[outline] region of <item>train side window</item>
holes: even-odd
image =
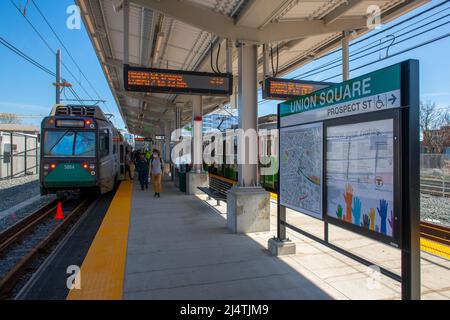
[[[110,151],[110,137],[109,132],[108,130],[104,130],[99,133],[99,153],[100,157],[103,157],[109,155]]]

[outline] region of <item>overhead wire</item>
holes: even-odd
[[[422,22],[450,9],[448,7],[412,23],[396,31],[391,34],[356,49],[356,51],[351,53],[350,57],[357,55],[389,42],[389,44],[376,50],[372,51],[367,54],[352,59],[349,61],[354,61],[386,49],[386,56],[369,63],[362,66],[351,69],[350,71],[354,71],[375,63],[385,60],[398,55],[418,48],[423,46],[446,38],[449,35],[444,35],[398,52],[393,54],[389,54],[389,49],[394,46],[435,30],[446,25],[450,22],[448,21],[415,34],[399,41],[395,41],[391,38],[379,43],[378,42],[391,35],[397,40],[397,37],[401,37],[409,34],[419,29],[432,24],[449,16],[449,14],[440,17],[428,23],[423,24],[417,27],[418,23]],[[350,46],[366,41],[393,28],[420,16],[437,8],[449,2],[450,0],[446,0],[434,6],[416,14],[409,18],[401,21],[381,31],[350,44]],[[338,58],[306,72],[298,76],[293,77],[293,79],[303,79],[335,68],[340,66],[340,62],[343,58]],[[416,26],[415,28],[396,36],[394,35],[413,26]],[[342,49],[338,49],[321,57],[321,58],[338,52]],[[322,80],[320,81],[326,81],[339,76],[340,75],[335,75]],[[261,104],[269,102],[271,100],[262,100],[257,103]],[[338,65],[330,67],[328,66],[335,64],[337,61]]]
[[[31,1],[36,8],[38,12],[52,32],[56,38],[68,55],[69,57],[75,65],[79,72],[83,77],[86,81],[99,100],[102,101],[102,100],[99,94],[88,78],[83,71],[73,56],[59,36],[39,7],[35,1],[36,0],[31,0]],[[110,112],[107,106],[108,105],[105,105],[108,110],[108,112]],[[91,100],[93,100],[92,98],[91,96]],[[79,80],[78,83],[80,84]]]
[[[31,57],[2,37],[0,35],[0,44],[1,44],[17,55],[30,63],[41,70],[53,77],[56,77],[56,73],[52,71],[48,68],[44,66],[40,63]],[[81,100],[77,93],[72,89],[74,88],[70,88],[72,93],[76,99],[80,102],[81,102]],[[65,79],[62,80],[65,81]]]
[[[48,42],[34,25],[23,13],[17,5],[13,0],[9,0],[12,5],[16,8],[21,15],[27,22],[29,25],[49,50],[52,54],[56,55],[56,52],[51,46]],[[72,72],[66,65],[64,62],[61,63],[65,69],[72,77],[78,84],[81,88],[87,95],[89,98],[93,99],[81,83],[77,79],[77,78]],[[73,87],[72,90],[74,91]]]
[[[415,22],[408,26],[397,31],[382,38],[372,42],[360,48],[356,49],[356,51],[351,53],[349,57],[365,52],[382,44],[390,42],[392,40],[386,40],[379,43],[377,42],[389,36],[394,35],[396,39],[431,24],[450,16],[450,13],[429,23],[423,24],[413,29],[403,33],[395,36],[395,34],[417,24],[425,19]],[[327,71],[340,66],[342,58],[340,57],[333,60],[315,68],[308,71],[300,75],[293,77],[293,79],[304,79],[307,77],[315,75],[321,72]],[[431,28],[432,29],[437,28],[443,26],[439,24],[439,26]],[[403,42],[403,39],[401,42],[397,42],[397,44]],[[416,35],[422,35],[420,33]],[[445,9],[444,11],[449,9]],[[383,49],[387,47],[381,48]]]
[[[402,50],[393,54],[371,62],[354,68],[349,71],[355,71],[360,69],[366,67],[384,60],[392,58],[399,55],[424,46],[449,37],[450,37],[450,33],[448,33],[441,36],[432,39],[421,43],[412,47]],[[322,80],[320,81],[326,81],[332,79],[341,75],[342,73],[335,75]]]

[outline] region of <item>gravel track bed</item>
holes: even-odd
[[[442,197],[438,197],[430,195],[425,194],[421,194],[421,220],[450,227],[450,198]]]
[[[32,250],[35,246],[49,235],[61,222],[51,219],[50,219],[44,223],[40,224],[33,232],[28,235],[21,241],[15,244],[7,250],[6,254],[2,255],[2,262],[0,265],[0,278],[3,278],[22,258]]]
[[[39,194],[40,193],[38,175],[29,176],[18,178],[11,180],[4,180],[0,181],[0,211],[3,211],[12,207]]]
[[[55,199],[55,195],[48,195],[39,198],[38,200],[21,209],[10,215],[0,218],[0,232],[10,227],[22,219],[36,211],[38,209],[46,205]]]

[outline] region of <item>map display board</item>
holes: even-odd
[[[382,120],[327,127],[326,140],[327,149],[326,154],[327,200],[327,216],[391,237],[394,235],[394,210],[393,206],[394,200],[394,124],[393,119]]]
[[[292,209],[320,219],[322,219],[322,187],[323,175],[322,171],[323,165],[323,127],[322,123],[317,123],[280,129],[280,204]]]

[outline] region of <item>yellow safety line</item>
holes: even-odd
[[[270,195],[271,199],[276,200],[278,199],[278,197],[276,193],[272,193],[271,191]]]
[[[237,181],[233,180],[217,175],[210,173],[209,172],[209,176],[211,176],[217,178],[219,180],[223,180],[221,181],[227,182],[234,185],[237,184]]]
[[[118,300],[122,299],[127,245],[130,215],[132,188],[132,183],[128,180],[122,182],[113,199],[85,259],[82,264],[80,273],[81,283],[81,290],[74,289],[69,292],[66,300]]]
[[[450,247],[430,240],[429,239],[421,238],[421,248],[422,250],[439,256],[448,259],[450,259]]]

